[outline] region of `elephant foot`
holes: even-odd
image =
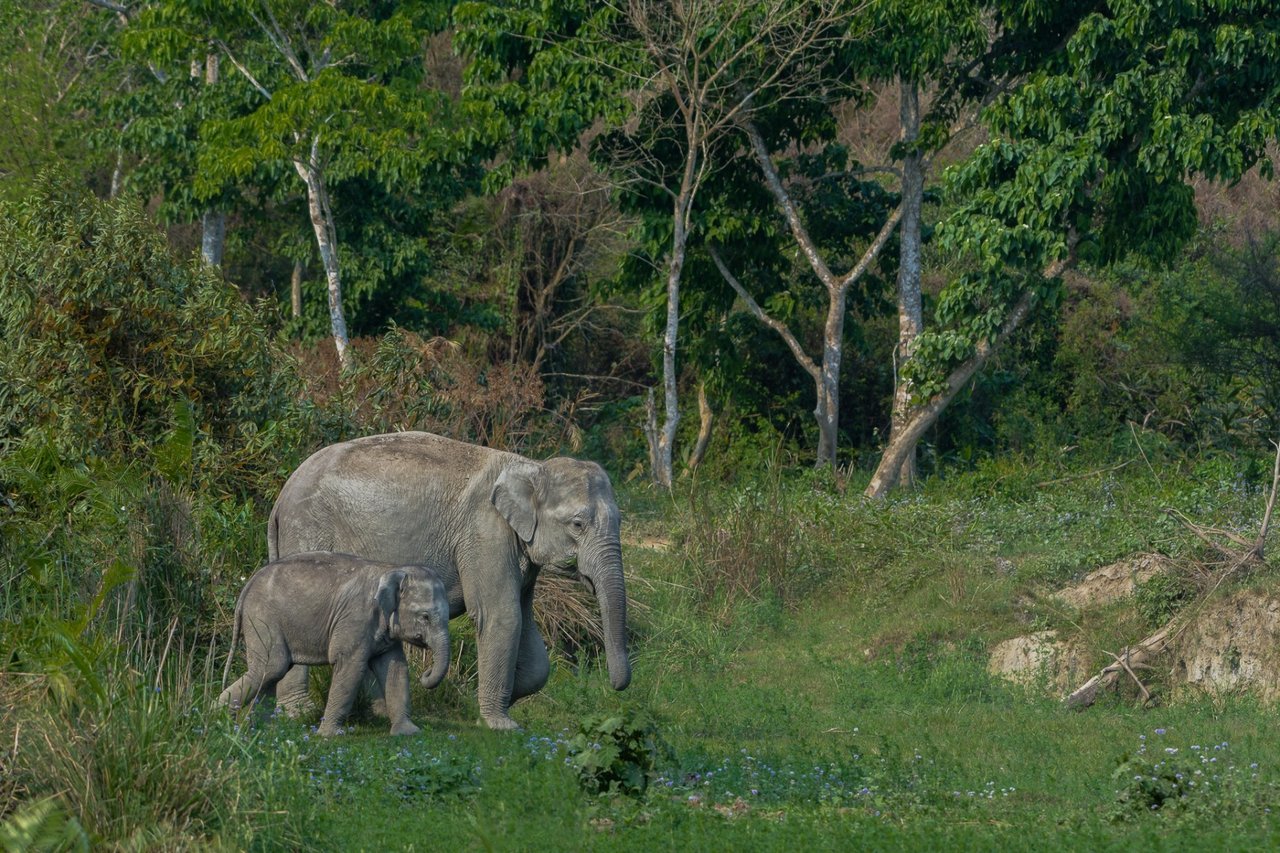
[[[331,737],[344,734],[344,730],[339,725],[331,724],[323,719],[317,729],[317,733],[324,737]]]
[[[289,718],[294,719],[310,715],[318,710],[318,706],[308,698],[300,701],[292,701],[282,698],[277,698],[277,707],[283,709],[283,711]]]
[[[390,733],[397,736],[404,735],[413,735],[418,733],[422,730],[407,718],[405,718],[392,725]]]
[[[506,714],[483,715],[482,720],[490,729],[503,731],[510,730],[517,730],[521,728],[518,723]]]
[[[371,699],[370,710],[373,715],[379,718],[389,718],[385,697],[379,696]]]

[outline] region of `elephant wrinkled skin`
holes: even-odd
[[[630,666],[626,645],[626,600],[619,536],[620,516],[608,476],[598,464],[560,457],[542,462],[425,433],[405,432],[366,437],[326,447],[305,460],[286,482],[274,506],[269,523],[269,547],[272,558],[303,551],[341,551],[393,563],[426,563],[439,570],[448,594],[451,617],[467,611],[477,629],[478,695],[481,717],[492,729],[516,728],[508,712],[513,701],[541,689],[549,676],[549,656],[532,614],[534,584],[539,570],[573,571],[592,590],[600,605],[611,684],[620,691],[630,683]],[[305,687],[305,668],[296,666],[277,690],[287,708]]]
[[[232,647],[243,634],[248,672],[220,694],[219,703],[237,709],[269,693],[293,665],[333,664],[332,681],[319,734],[334,735],[345,720],[365,673],[372,671],[385,692],[392,734],[413,734],[420,730],[409,720],[409,676],[402,641],[433,650],[433,668],[423,683],[432,688],[442,680],[449,666],[448,600],[444,585],[436,573],[423,566],[380,563],[345,554],[311,552],[293,555],[268,563],[248,580],[237,601]]]

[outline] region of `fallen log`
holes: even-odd
[[[1133,646],[1127,647],[1117,655],[1113,655],[1115,662],[1102,669],[1100,673],[1070,694],[1064,702],[1071,709],[1083,709],[1092,705],[1102,689],[1109,688],[1123,675],[1128,675],[1134,680],[1149,702],[1150,694],[1133,670],[1148,667],[1148,662],[1165,651],[1173,632],[1171,623]]]

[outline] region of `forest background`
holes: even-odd
[[[882,498],[1017,459],[1029,469],[1100,470],[1142,459],[1178,469],[1225,460],[1246,479],[1266,479],[1280,423],[1280,196],[1270,177],[1280,122],[1280,18],[1268,2],[702,2],[303,2],[299,0],[0,0],[0,331],[0,520],[6,672],[29,674],[6,689],[56,695],[73,717],[110,694],[122,653],[163,665],[175,642],[192,662],[209,660],[241,577],[265,555],[259,527],[284,476],[318,446],[368,432],[422,428],[539,457],[560,452],[600,461],[638,505],[670,493],[685,500],[762,475],[799,477],[842,498]],[[573,615],[544,610],[563,649],[589,642]],[[0,808],[14,810],[35,790],[16,773]]]

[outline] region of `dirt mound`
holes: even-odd
[[[1280,597],[1258,591],[1241,591],[1223,599],[1209,602],[1188,626],[1177,643],[1174,652],[1174,678],[1216,695],[1250,691],[1267,703],[1280,698]]]
[[[1064,696],[1077,680],[1087,677],[1087,658],[1074,644],[1059,638],[1056,631],[1046,630],[1025,636],[1015,637],[998,644],[992,649],[988,665],[989,672],[1029,688],[1046,689]]]
[[[1086,609],[1104,605],[1133,594],[1137,586],[1157,575],[1171,571],[1171,563],[1167,556],[1152,553],[1138,555],[1098,569],[1088,574],[1080,583],[1056,592],[1053,597],[1060,602],[1078,609]]]

